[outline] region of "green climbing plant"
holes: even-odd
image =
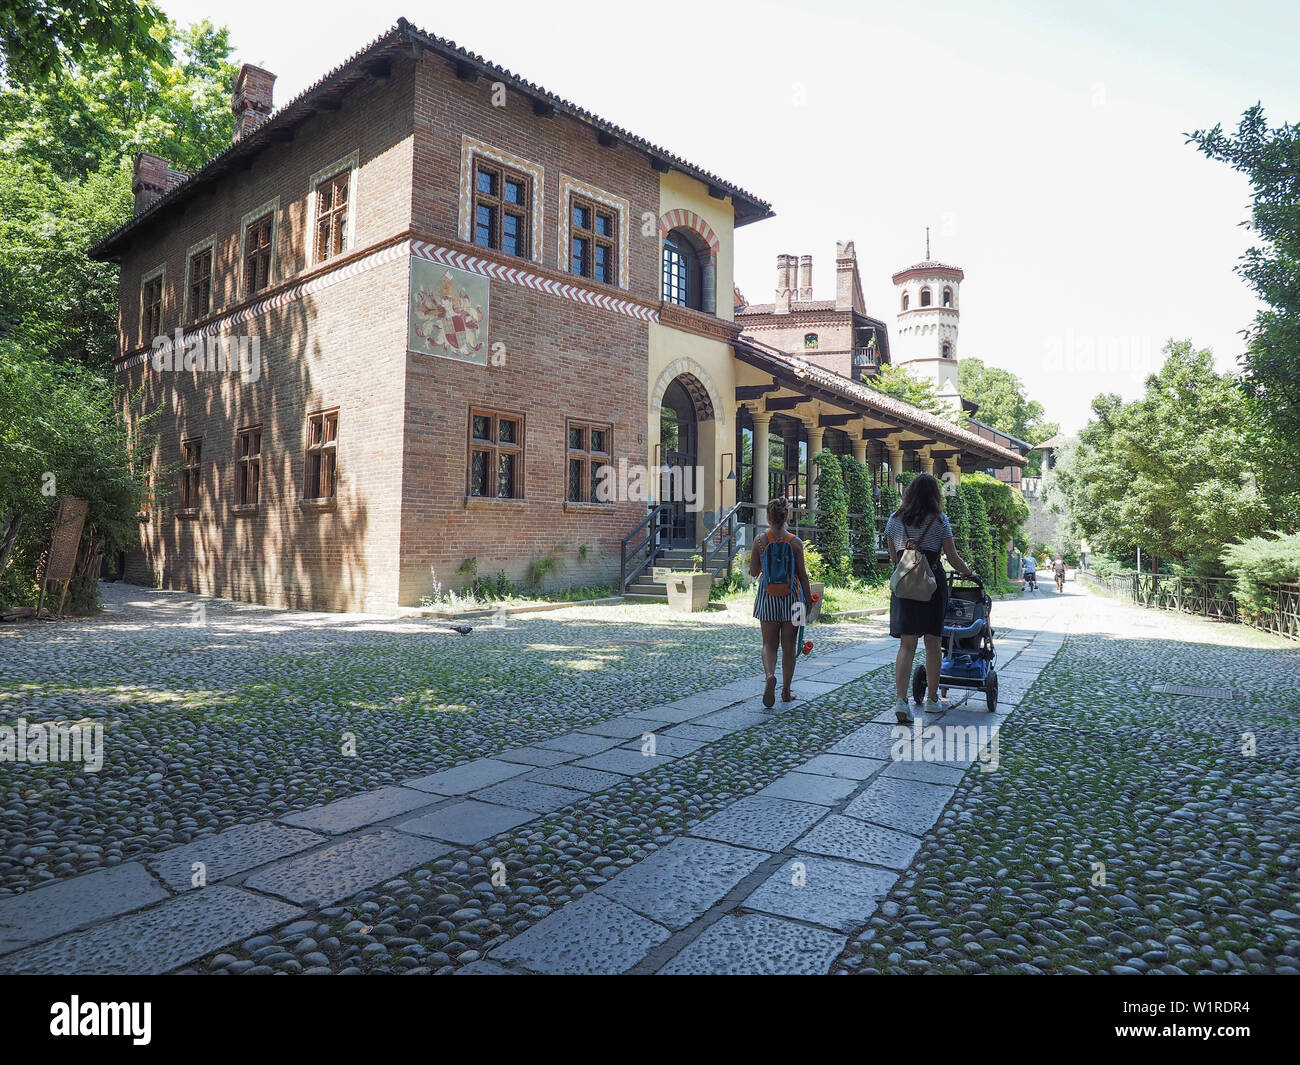
[[[833,452],[821,451],[814,460],[818,469],[817,492],[818,525],[821,531],[819,547],[825,559],[829,584],[843,584],[848,582],[852,573],[848,519],[848,497],[841,465],[838,457]]]

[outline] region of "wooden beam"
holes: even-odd
[[[824,414],[819,417],[819,427],[840,427],[861,418],[861,415],[853,414],[826,415]]]
[[[768,398],[765,402],[765,409],[770,412],[775,412],[792,410],[800,404],[805,403],[810,401],[810,397],[804,396],[788,397]]]
[[[461,59],[455,61],[455,69],[456,77],[460,80],[472,83],[476,81],[478,77],[478,68],[467,60]]]
[[[898,428],[885,428],[881,429],[871,428],[861,430],[861,437],[866,440],[875,441],[882,440],[899,432]]]
[[[659,173],[668,173],[671,168],[670,164],[666,161],[662,160],[656,156],[650,156],[650,164],[652,169]]]
[[[535,97],[532,101],[532,110],[534,115],[541,117],[553,117],[555,113],[555,108],[553,104],[548,101]]]
[[[725,190],[718,186],[714,185],[708,185],[708,193],[711,198],[722,200],[726,198],[727,194]]]
[[[597,136],[598,142],[602,147],[610,148],[615,147],[621,142],[615,134],[605,131],[600,131]]]
[[[757,385],[749,385],[735,386],[735,397],[737,401],[754,400],[762,398],[768,393],[778,391],[781,386],[773,381],[772,383]]]

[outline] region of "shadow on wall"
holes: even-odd
[[[348,467],[348,393],[339,387],[337,369],[324,373],[316,297],[303,297],[223,331],[223,335],[260,338],[260,376],[244,380],[237,371],[159,372],[146,364],[142,408],[164,407],[156,422],[155,474],[160,496],[150,523],[142,525],[142,552],[127,569],[128,581],[270,605],[329,610],[359,610],[371,594],[368,502],[361,493],[363,479]],[[307,413],[340,405],[340,474],[332,506],[304,509],[307,456]],[[262,431],[259,506],[253,513],[237,513],[238,430],[261,425]],[[201,435],[201,505],[196,517],[177,517],[181,440]],[[284,256],[302,255],[301,248],[288,247]]]

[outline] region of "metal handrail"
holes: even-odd
[[[658,538],[662,530],[662,517],[672,509],[671,504],[661,503],[653,507],[646,516],[621,542],[620,577],[620,590],[625,594],[629,584],[652,566],[663,552]],[[645,558],[630,574],[628,571],[629,558],[634,558],[639,552],[649,547]],[[628,547],[635,536],[646,526],[650,526],[644,538],[634,546]]]
[[[726,558],[724,564],[712,568],[713,577],[723,577],[730,573],[736,552],[741,525],[737,520],[738,512],[745,508],[754,510],[754,504],[746,502],[738,502],[725,512],[713,526],[701,538],[700,549],[703,556],[702,569],[706,572],[710,572],[713,560],[721,550],[726,549]],[[727,528],[727,535],[709,547],[709,542],[724,526]]]

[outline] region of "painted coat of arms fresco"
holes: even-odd
[[[409,309],[408,348],[412,351],[487,365],[488,353],[487,335],[490,283],[488,279],[420,258],[412,258]]]

